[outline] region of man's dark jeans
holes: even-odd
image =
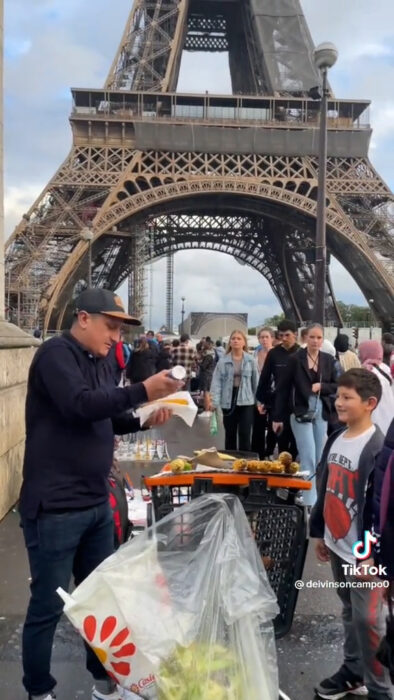
[[[67,591],[73,574],[76,586],[84,579],[108,556],[114,551],[114,538],[112,513],[108,502],[98,506],[84,510],[61,513],[40,513],[36,520],[22,518],[22,526],[29,559],[31,575],[31,596],[23,632],[23,683],[29,694],[38,695],[48,692],[54,688],[56,681],[50,673],[51,652],[55,630],[63,609],[63,603],[55,590],[60,587]],[[87,668],[96,680],[108,678],[106,671],[92,650],[87,646]]]

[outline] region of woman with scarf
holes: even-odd
[[[341,366],[343,371],[346,371],[353,368],[359,368],[361,365],[359,360],[356,354],[349,349],[349,337],[345,334],[338,334],[334,341],[334,345],[336,352],[336,356]]]
[[[382,387],[382,397],[372,414],[372,420],[381,430],[385,435],[394,416],[394,383],[391,377],[390,369],[383,361],[383,348],[380,342],[373,340],[363,341],[359,346],[359,357],[363,368],[373,372],[378,378]]]

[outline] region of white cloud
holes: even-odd
[[[5,234],[6,240],[20,221],[23,214],[27,212],[40,193],[41,189],[41,185],[27,184],[23,189],[11,186],[10,187],[6,187],[4,195],[4,205],[6,225]]]

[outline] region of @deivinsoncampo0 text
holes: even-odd
[[[372,590],[382,588],[388,588],[390,581],[368,581],[359,579],[361,580],[347,581],[337,581],[321,580],[315,581],[310,580],[306,581],[300,580],[296,580],[294,585],[296,589],[301,590],[305,588],[310,589],[343,589],[348,588],[353,589],[368,588]]]

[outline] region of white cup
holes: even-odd
[[[176,380],[181,381],[185,378],[186,374],[186,368],[180,365],[175,365],[177,366],[172,367],[170,371],[168,376]]]

